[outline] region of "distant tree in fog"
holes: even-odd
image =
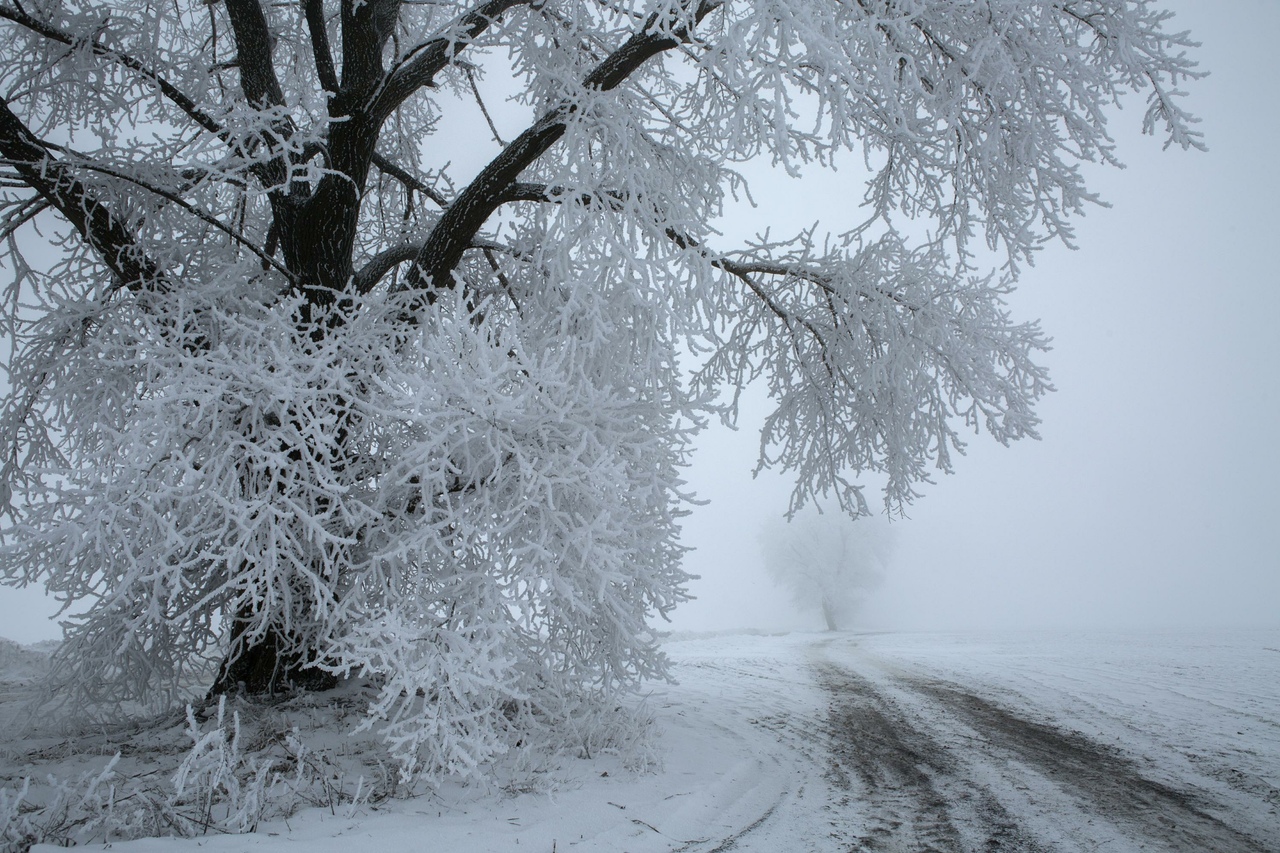
[[[885,522],[864,516],[854,520],[842,513],[822,514],[813,508],[795,516],[790,522],[780,520],[765,530],[761,537],[765,567],[775,582],[789,590],[796,605],[804,611],[820,610],[828,631],[847,629],[866,598],[882,581],[892,545],[892,531]]]

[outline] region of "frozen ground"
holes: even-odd
[[[541,790],[449,791],[361,807],[311,808],[260,827],[258,834],[113,843],[114,851],[447,851],[451,853],[583,851],[944,851],[1280,851],[1280,630],[1173,634],[862,634],[674,638],[668,645],[681,683],[655,689],[648,701],[662,730],[653,747],[662,767],[654,773],[632,773],[610,756],[571,760],[542,774]],[[85,738],[66,742],[45,734],[38,742],[3,744],[1,786],[21,772],[82,772],[106,761]],[[34,662],[0,646],[0,662],[12,676],[0,688],[0,717],[10,711]],[[330,719],[314,707],[298,706],[295,719]],[[161,737],[151,748],[157,756],[175,752]],[[143,773],[147,756],[134,755],[132,772]]]

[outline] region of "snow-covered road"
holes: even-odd
[[[761,765],[760,793],[772,792],[756,826],[744,816],[687,849],[923,851],[1062,850],[1278,851],[1280,843],[1280,655],[1262,634],[1209,635],[845,635],[836,637],[730,638],[675,646],[685,683],[671,697],[725,723],[733,720],[732,705],[746,718],[729,725]]]
[[[113,845],[116,851],[290,849],[322,851],[600,851],[718,853],[725,851],[1216,851],[1280,851],[1280,633],[1273,631],[1170,635],[998,634],[722,636],[669,642],[681,683],[655,690],[649,699],[662,731],[655,746],[662,769],[645,775],[629,772],[608,756],[573,762],[550,775],[555,792],[434,795],[386,803],[377,811],[310,810],[251,836],[208,837],[194,841],[148,840]]]

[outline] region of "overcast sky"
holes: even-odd
[[[1162,151],[1159,141],[1138,135],[1143,105],[1135,99],[1112,122],[1128,170],[1094,171],[1092,183],[1115,207],[1095,210],[1078,225],[1078,252],[1053,246],[1025,276],[1012,305],[1019,318],[1041,318],[1055,345],[1045,357],[1058,390],[1041,404],[1043,440],[1004,447],[977,435],[952,476],[941,478],[896,526],[898,546],[885,584],[864,611],[865,627],[919,629],[1007,627],[1172,627],[1280,625],[1280,443],[1273,434],[1280,422],[1280,299],[1273,247],[1280,245],[1280,167],[1274,51],[1280,28],[1279,0],[1179,0],[1177,21],[1204,43],[1198,57],[1213,76],[1194,85],[1192,108],[1203,117],[1210,153]],[[671,627],[687,630],[820,628],[820,616],[794,613],[763,573],[755,530],[786,509],[788,486],[777,476],[750,477],[757,440],[746,422],[738,434],[718,429],[707,435],[689,479],[710,505],[697,509],[686,525],[686,541],[697,548],[686,566],[703,577],[692,586],[698,600],[682,607]],[[779,198],[756,194],[768,206],[725,225],[749,231],[768,221],[804,227],[817,215],[836,232],[858,220],[856,175],[841,173],[848,180],[782,184]],[[49,602],[36,592],[0,588],[0,635],[26,642],[58,636]]]

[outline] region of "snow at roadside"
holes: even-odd
[[[450,790],[363,807],[311,808],[250,835],[115,842],[116,851],[422,850],[485,851],[711,851],[980,850],[1176,850],[1263,851],[1280,849],[1280,630],[1165,634],[1070,633],[759,635],[674,638],[667,643],[680,684],[655,686],[647,700],[660,729],[651,747],[655,770],[636,772],[611,755],[567,760],[539,775],[535,790]]]

